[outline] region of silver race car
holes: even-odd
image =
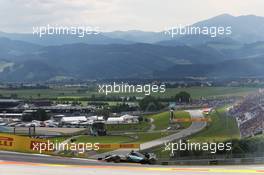
[[[108,155],[103,158],[99,158],[98,160],[102,160],[108,162],[113,162],[117,163],[122,162],[136,163],[147,164],[155,164],[157,160],[156,155],[152,153],[148,153],[142,154],[138,152],[134,151],[131,151],[131,152],[125,155],[117,154]]]

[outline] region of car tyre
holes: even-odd
[[[121,159],[118,155],[114,160],[115,163],[120,163]]]

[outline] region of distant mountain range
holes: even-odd
[[[206,41],[213,41],[216,39],[211,37],[191,36],[186,36],[171,38],[163,32],[148,32],[136,30],[131,30],[129,31],[120,31],[108,32],[102,33],[98,35],[89,35],[82,38],[76,36],[70,35],[60,35],[44,36],[40,38],[36,35],[28,34],[8,33],[0,32],[0,37],[5,37],[14,40],[19,40],[29,42],[40,45],[57,45],[77,43],[96,44],[120,44],[143,43],[157,43],[161,42],[170,41],[175,44],[176,40],[181,44],[197,44],[203,43]],[[196,23],[190,26],[197,26],[204,27],[202,26],[213,27],[221,26],[223,27],[232,26],[232,32],[231,39],[244,43],[250,43],[264,40],[264,17],[261,17],[252,15],[240,16],[236,17],[228,14],[223,14],[206,20],[204,20]]]
[[[161,32],[125,31],[108,32],[82,38],[64,35],[39,38],[30,34],[18,34],[0,33],[0,81],[45,81],[54,80],[58,81],[70,79],[83,79],[136,78],[180,78],[192,76],[193,77],[217,77],[221,78],[234,77],[257,76],[264,76],[264,18],[251,15],[235,17],[225,14],[210,19],[193,24],[195,26],[232,26],[233,34],[228,37],[220,37],[212,38],[208,36],[200,35],[193,35],[177,37],[173,39],[169,38]]]

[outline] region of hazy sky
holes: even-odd
[[[136,29],[152,31],[159,31],[164,29],[167,27],[182,24],[184,25],[189,24],[221,14],[228,13],[235,16],[253,14],[259,16],[264,16],[264,0],[0,0],[0,31],[13,32],[32,32],[33,26],[49,25],[83,26],[91,25],[94,26],[98,26],[103,30],[107,31],[116,30],[125,30]]]

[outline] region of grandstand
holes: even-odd
[[[242,137],[248,137],[261,133],[263,133],[264,129],[264,92],[261,88],[257,93],[253,94],[250,95],[246,97],[240,102],[235,105],[231,108],[230,107],[229,113],[236,118],[240,131]]]

